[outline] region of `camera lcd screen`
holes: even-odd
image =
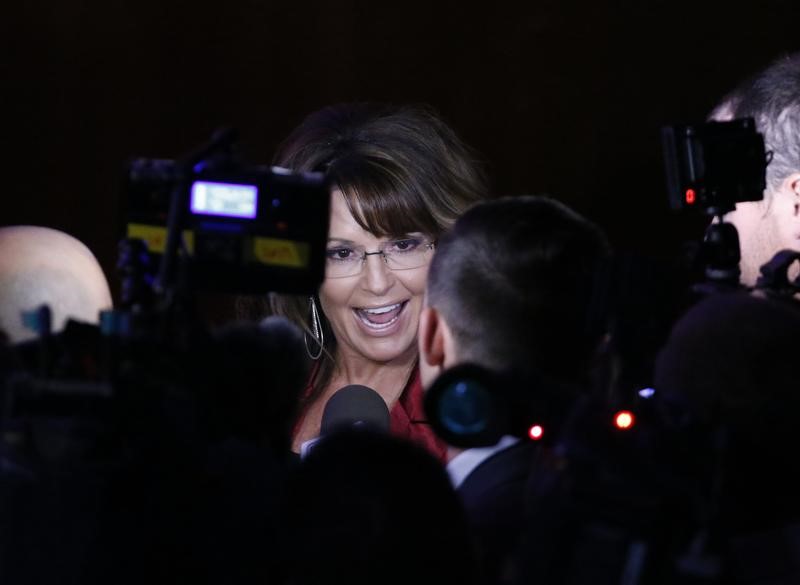
[[[192,185],[190,195],[190,210],[194,214],[222,216],[249,219],[254,219],[257,214],[257,206],[258,190],[256,186],[249,185],[203,181],[195,181]]]

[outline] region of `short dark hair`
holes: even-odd
[[[735,92],[735,99],[731,102],[730,107],[734,118],[753,117],[759,131],[763,133],[767,150],[772,152],[772,158],[767,168],[767,182],[770,190],[777,190],[784,179],[792,173],[800,171],[800,52],[778,58],[768,67],[745,82]]]
[[[561,203],[546,197],[520,196],[499,199],[475,205],[457,221],[452,230],[441,239],[429,270],[427,303],[442,313],[457,340],[459,359],[494,369],[534,369],[537,373],[566,380],[582,380],[606,329],[603,320],[592,318],[596,281],[610,254],[610,247],[604,234],[598,227]]]
[[[486,196],[488,189],[484,173],[474,154],[430,107],[421,105],[398,106],[363,102],[329,106],[309,115],[282,144],[273,160],[274,164],[298,171],[324,171],[332,185],[341,191],[351,213],[362,228],[378,236],[400,236],[419,231],[436,240],[467,207]],[[284,315],[310,333],[308,323],[309,305],[307,297],[273,295],[270,300],[273,313]],[[333,371],[336,340],[324,314],[320,314],[326,343],[325,351],[313,381],[314,392],[306,398],[310,400],[327,384]]]

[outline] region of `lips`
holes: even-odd
[[[377,331],[385,329],[391,326],[398,318],[407,304],[407,300],[403,302],[371,308],[360,308],[354,310],[356,314],[362,323],[369,328]]]

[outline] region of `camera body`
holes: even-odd
[[[127,185],[128,201],[124,223],[125,237],[144,240],[156,267],[160,268],[165,255],[169,254],[169,223],[174,220],[181,239],[178,249],[185,260],[189,287],[194,289],[253,294],[272,292],[305,294],[315,292],[324,277],[329,211],[329,188],[322,173],[296,173],[277,167],[238,165],[230,156],[209,164],[196,164],[189,168],[176,161],[161,159],[136,159],[129,164]]]
[[[672,209],[703,208],[709,215],[722,215],[734,209],[737,202],[762,200],[766,185],[765,176],[768,159],[765,150],[763,136],[757,132],[752,117],[724,122],[710,122],[698,125],[677,125],[662,128],[662,139],[668,192],[670,205]]]
[[[330,194],[326,178],[320,173],[296,173],[282,168],[244,165],[233,154],[234,134],[230,131],[218,133],[208,144],[179,159],[136,159],[127,166],[127,195],[122,224],[126,237],[120,242],[118,266],[122,279],[121,301],[116,309],[102,312],[99,326],[69,322],[64,331],[51,335],[46,309],[37,312],[32,322],[40,333],[34,341],[0,350],[0,431],[11,432],[18,444],[35,453],[36,449],[25,441],[32,425],[45,430],[55,446],[78,444],[81,448],[114,443],[101,438],[101,433],[121,433],[135,442],[141,439],[138,429],[125,427],[130,413],[142,408],[143,416],[171,417],[172,403],[162,412],[164,401],[181,402],[178,410],[186,414],[199,410],[216,413],[237,388],[228,389],[222,384],[196,392],[192,389],[207,386],[211,378],[221,379],[245,369],[271,363],[271,378],[279,381],[292,359],[270,357],[290,348],[302,357],[302,335],[290,325],[267,333],[257,327],[249,332],[252,347],[261,347],[264,354],[248,358],[244,350],[226,358],[235,364],[221,372],[218,366],[228,347],[198,316],[194,292],[208,290],[240,294],[273,292],[307,294],[317,291],[324,277]],[[86,441],[73,441],[71,423],[87,426]],[[64,421],[64,433],[49,432]],[[295,330],[294,337],[283,330]],[[77,459],[90,454],[79,452]]]

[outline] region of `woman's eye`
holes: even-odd
[[[406,252],[415,250],[421,243],[420,239],[414,238],[408,238],[404,239],[398,240],[392,242],[391,247],[392,251]]]
[[[355,257],[353,250],[346,248],[335,248],[327,250],[327,257],[332,260],[338,260],[342,261],[351,259]]]

